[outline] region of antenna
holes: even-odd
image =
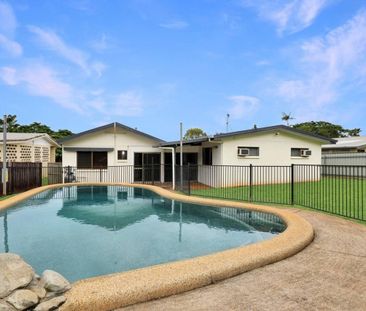
[[[229,119],[230,115],[228,112],[226,115],[226,132],[230,131],[229,130]]]

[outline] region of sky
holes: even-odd
[[[179,122],[183,122],[184,129],[200,127],[209,135],[226,131],[226,115],[229,114],[229,131],[280,124],[282,113],[289,113],[295,118],[292,123],[321,120],[339,124],[347,128],[361,128],[366,136],[366,2],[362,0],[184,0],[108,0],[74,0],[54,1],[0,0],[0,114],[16,114],[19,124],[39,122],[49,125],[53,129],[69,129],[75,133],[113,122],[119,122],[165,140],[179,139]]]

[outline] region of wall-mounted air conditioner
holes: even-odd
[[[238,156],[243,156],[241,157],[248,156],[249,154],[249,149],[247,148],[238,148]]]
[[[311,156],[312,153],[311,150],[301,150],[301,156],[303,157],[307,157]]]

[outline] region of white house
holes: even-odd
[[[42,162],[43,164],[55,162],[56,148],[61,146],[47,134],[43,133],[7,133],[7,141],[6,145],[7,155],[7,161],[12,162]],[[0,133],[0,161],[2,161],[3,137],[3,133]]]
[[[351,153],[365,153],[366,151],[366,136],[351,136],[353,137],[335,138],[336,143],[334,144],[326,144],[322,146],[322,153],[325,154]]]
[[[180,164],[180,152],[179,141],[166,142],[158,138],[118,123],[113,123],[93,129],[69,137],[61,141],[63,152],[63,166],[77,167],[78,180],[88,179],[131,182],[152,180],[166,182],[172,181],[174,175],[180,175],[172,167],[174,163]],[[183,142],[183,165],[191,164],[197,168],[191,172],[197,181],[212,186],[222,186],[224,170],[219,173],[217,169],[213,180],[212,175],[212,167],[220,165],[243,166],[288,166],[292,164],[321,164],[321,145],[327,143],[334,143],[334,140],[282,125],[278,125],[210,136]],[[232,177],[237,174],[233,168],[230,180],[234,183],[236,178],[241,180],[243,176]],[[280,182],[269,178],[268,182]],[[286,181],[286,175],[280,181]]]

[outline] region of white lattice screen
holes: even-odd
[[[42,158],[41,157],[42,152],[41,154],[41,147],[37,146],[35,146],[34,149],[34,161],[37,162],[41,162]]]
[[[49,161],[50,151],[48,147],[42,147],[42,162],[47,162]]]
[[[31,162],[32,160],[32,147],[30,146],[25,145],[21,145],[20,148],[20,161],[23,162]]]

